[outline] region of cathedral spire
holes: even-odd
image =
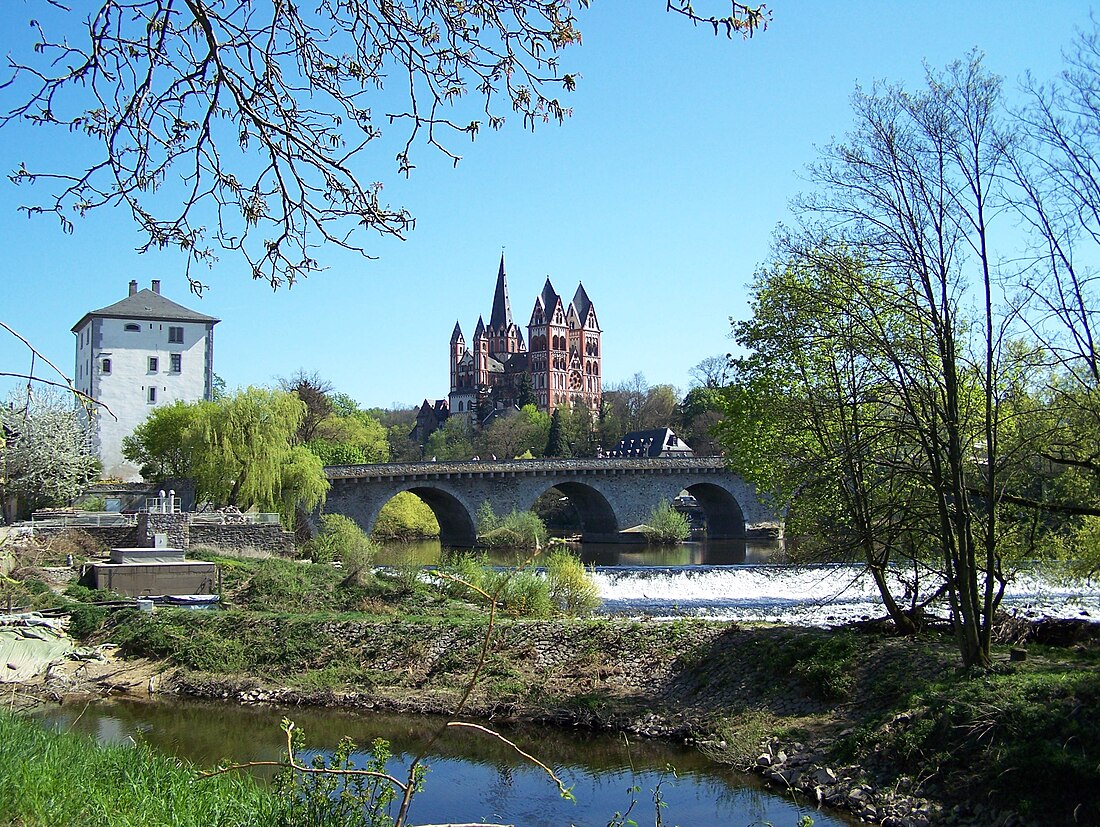
[[[502,251],[498,273],[489,327],[498,330],[503,330],[512,324],[512,319],[505,271],[504,256]]]
[[[451,343],[453,344],[457,342],[464,341],[464,339],[458,320],[456,323],[451,339]]]

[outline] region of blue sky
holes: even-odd
[[[215,333],[215,370],[231,387],[272,383],[301,369],[317,372],[364,405],[388,407],[447,395],[447,344],[456,319],[470,338],[479,314],[489,315],[499,255],[504,248],[514,317],[523,325],[547,275],[566,298],[582,280],[603,327],[605,384],[642,372],[651,384],[670,383],[686,391],[690,369],[704,358],[730,351],[729,318],[746,315],[746,283],[769,252],[773,228],[788,219],[787,201],[807,186],[802,172],[820,147],[845,134],[851,123],[849,97],[856,85],[886,78],[915,88],[923,77],[922,60],[937,68],[977,47],[985,53],[987,68],[1003,76],[1011,100],[1025,70],[1044,80],[1056,75],[1077,28],[1091,28],[1089,4],[1082,1],[927,2],[775,0],[770,28],[747,41],[719,38],[664,11],[663,0],[597,0],[580,14],[584,43],[563,53],[563,67],[582,76],[566,123],[524,131],[518,122],[455,145],[465,155],[459,166],[421,146],[412,178],[399,177],[388,160],[362,171],[363,179],[384,181],[386,201],[410,209],[418,223],[406,242],[370,240],[378,260],[321,252],[327,270],[279,292],[246,276],[240,262],[226,255],[203,279],[211,286],[201,301],[188,294],[182,258],[166,253],[137,255],[138,236],[120,211],[85,219],[67,236],[48,218],[28,219],[15,210],[30,194],[0,180],[0,231],[5,249],[0,264],[0,316],[69,374],[75,357],[71,326],[86,312],[122,299],[132,278],[144,287],[157,277],[166,296],[222,320]],[[11,127],[0,131],[0,167],[6,173],[46,152],[68,153],[57,135]],[[20,344],[0,329],[0,370],[26,371],[30,359]],[[12,0],[0,42],[5,53],[23,29],[21,0]]]

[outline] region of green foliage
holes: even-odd
[[[85,603],[77,603],[70,608],[70,619],[68,629],[69,634],[78,639],[83,640],[102,629],[107,616],[107,609]]]
[[[514,510],[502,519],[498,519],[486,502],[478,511],[478,543],[483,546],[499,548],[538,548],[547,541],[548,535],[545,524],[539,516],[529,511],[522,512]]]
[[[76,503],[76,507],[81,510],[91,512],[104,512],[106,507],[106,501],[104,497],[96,495],[86,496]]]
[[[313,827],[387,827],[394,824],[387,811],[396,798],[397,789],[391,780],[382,777],[386,772],[386,764],[391,756],[389,744],[380,738],[373,742],[365,765],[356,764],[352,757],[357,745],[347,736],[341,740],[329,760],[317,754],[306,764],[304,757],[304,733],[286,718],[282,720],[282,730],[290,736],[290,752],[283,758],[289,765],[276,776],[274,787],[276,796],[282,806],[279,819],[272,823],[277,827],[296,827],[307,824]],[[422,781],[422,771],[413,782],[418,788]],[[364,772],[377,774],[368,777]]]
[[[854,688],[853,665],[860,650],[858,638],[851,632],[803,632],[783,634],[779,639],[761,643],[759,648],[764,649],[763,661],[780,682],[793,678],[808,696],[824,701],[846,700]]]
[[[172,477],[189,477],[193,476],[199,424],[215,403],[187,403],[178,401],[170,405],[158,406],[134,431],[122,441],[123,456],[140,467],[141,473],[145,479],[154,481]],[[221,400],[229,398],[222,395]]]
[[[465,418],[460,416],[455,416],[447,419],[442,428],[435,431],[430,435],[424,447],[423,457],[433,457],[440,461],[468,460],[474,456],[473,433]]]
[[[559,457],[566,458],[574,456],[571,444],[571,436],[566,418],[566,412],[561,408],[556,408],[552,415],[546,444],[543,453],[547,457]]]
[[[584,566],[577,555],[563,545],[557,545],[547,558],[545,564],[551,602],[558,611],[569,616],[585,616],[591,614],[601,603],[598,588],[590,573]]]
[[[1038,666],[997,674],[963,673],[955,680],[923,690],[913,700],[902,724],[868,729],[861,734],[861,749],[872,749],[908,767],[916,763],[930,769],[936,782],[956,795],[980,797],[1050,824],[1100,823],[1100,785],[1096,784],[1100,755],[1100,726],[1088,711],[1100,703],[1100,673],[1094,668],[1051,669]]]
[[[442,581],[444,591],[451,597],[485,605],[486,597],[481,592],[495,598],[498,608],[505,614],[517,617],[544,618],[551,616],[553,609],[548,581],[528,568],[512,570],[494,570],[487,562],[485,558],[467,554],[456,555],[442,570],[445,576]]]
[[[306,408],[295,394],[252,387],[216,401],[158,407],[124,444],[124,456],[143,465],[143,472],[154,478],[168,474],[195,478],[197,499],[217,505],[235,505],[243,509],[255,508],[262,511],[279,511],[285,525],[292,525],[296,509],[312,510],[322,503],[329,487],[320,458],[295,442]]]
[[[500,527],[500,521],[494,511],[490,502],[486,500],[479,506],[475,515],[475,523],[478,534],[486,534],[495,530]]]
[[[372,531],[372,536],[381,539],[392,539],[403,540],[427,537],[438,537],[440,532],[439,524],[430,507],[412,492],[400,492],[384,505],[380,511]]]
[[[263,827],[289,823],[280,820],[279,806],[274,797],[246,776],[231,772],[196,783],[194,768],[172,757],[156,754],[142,742],[120,746],[99,746],[75,734],[49,732],[33,721],[3,712],[0,716],[0,798],[0,823],[27,825],[81,825],[85,827],[114,827],[123,823],[132,827]]]
[[[339,562],[345,575],[350,581],[361,584],[367,577],[379,548],[378,544],[365,534],[353,520],[345,516],[336,514],[325,514],[321,516],[322,529],[318,536],[309,540],[302,549],[314,563],[326,563]]]
[[[651,512],[643,528],[643,532],[648,542],[656,544],[673,544],[681,542],[690,537],[690,526],[686,517],[678,511],[674,509],[668,501],[662,501]]]
[[[325,466],[364,464],[368,461],[360,447],[350,442],[336,442],[321,438],[315,438],[306,443],[305,447],[315,454]]]

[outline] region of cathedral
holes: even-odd
[[[493,411],[533,403],[541,410],[552,413],[555,409],[586,405],[595,415],[599,410],[602,396],[601,371],[601,333],[593,305],[581,284],[567,306],[555,291],[549,279],[536,299],[527,328],[527,344],[521,329],[512,319],[504,261],[502,253],[489,324],[479,317],[469,349],[460,326],[456,324],[450,340],[449,360],[450,370],[449,415],[462,415],[482,421]]]

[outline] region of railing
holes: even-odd
[[[63,527],[131,527],[137,524],[137,514],[123,514],[115,512],[79,512],[73,514],[59,515],[55,514],[47,517],[32,517],[32,528]]]

